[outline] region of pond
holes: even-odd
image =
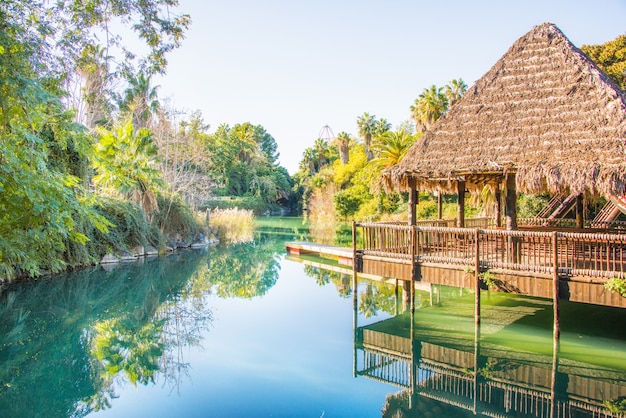
[[[473,293],[455,288],[416,286],[413,308],[405,283],[396,280],[359,277],[355,293],[351,271],[328,259],[286,256],[284,241],[310,239],[299,220],[264,220],[253,243],[184,252],[106,270],[99,267],[6,288],[0,296],[0,417],[117,417],[140,416],[163,417],[369,417],[392,416],[616,416],[626,395],[626,311],[568,303],[561,305],[561,341],[556,345],[552,339],[552,307],[550,301],[489,292],[483,294],[482,325],[477,330],[473,318]]]

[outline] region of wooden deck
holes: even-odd
[[[490,290],[502,291],[552,299],[558,288],[558,298],[578,302],[626,308],[626,298],[606,290],[603,286],[610,278],[626,278],[626,234],[571,232],[560,230],[508,231],[497,229],[432,227],[428,226],[410,226],[405,224],[355,223],[354,228],[355,245],[357,257],[356,265],[359,272],[468,288],[475,288],[477,279],[487,271],[495,280],[491,281]]]
[[[626,278],[626,235],[562,230],[533,230],[505,231],[500,229],[456,228],[422,225],[411,227],[405,224],[355,223],[355,249],[305,242],[287,242],[286,246],[288,253],[295,256],[308,253],[334,259],[341,265],[353,266],[353,254],[356,253],[356,272],[381,277],[474,289],[476,285],[476,265],[479,275],[488,272],[495,277],[488,289],[545,298],[554,298],[554,289],[558,287],[558,298],[570,301],[626,308],[626,298],[606,290],[604,284],[612,278]]]

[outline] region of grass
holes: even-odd
[[[210,226],[217,234],[221,242],[226,244],[233,243],[241,243],[254,241],[254,216],[252,210],[234,209],[216,209],[212,211],[210,215]]]

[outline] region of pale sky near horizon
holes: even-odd
[[[255,0],[204,1],[180,0],[179,12],[191,14],[192,24],[181,47],[168,55],[169,64],[166,76],[154,78],[161,99],[169,98],[175,108],[189,111],[200,110],[212,133],[222,122],[231,125],[247,122],[263,126],[276,140],[280,154],[279,161],[291,174],[295,173],[304,150],[312,145],[326,124],[336,133],[344,131],[357,136],[356,118],[365,112],[386,118],[395,127],[410,117],[409,107],[423,90],[431,85],[443,86],[453,79],[462,78],[470,86],[489,70],[516,40],[542,22],[555,23],[576,46],[604,43],[626,33],[626,0],[556,0],[392,1],[321,0],[317,1]]]

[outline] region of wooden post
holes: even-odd
[[[442,193],[443,192],[439,191],[437,193],[437,202],[438,218],[440,221],[443,217],[442,212]]]
[[[499,228],[500,227],[502,226],[502,209],[501,192],[500,185],[499,183],[495,186],[495,190],[494,195],[496,205],[495,216],[495,226]]]
[[[352,221],[352,248],[353,260],[352,264],[353,268],[352,287],[353,301],[353,337],[354,341],[353,358],[353,375],[355,378],[358,374],[357,346],[358,312],[357,272],[357,263],[356,226],[356,222]]]
[[[506,219],[506,230],[517,230],[517,212],[516,205],[517,201],[516,184],[515,173],[508,173],[506,179],[506,190],[507,188],[506,199],[505,213]]]
[[[553,267],[553,301],[554,323],[554,329],[553,331],[555,339],[559,339],[560,333],[560,316],[559,293],[559,289],[558,258],[558,232],[554,231],[552,234]]]
[[[584,210],[583,195],[579,194],[576,199],[576,227],[581,229],[584,228]]]
[[[517,230],[517,211],[516,207],[517,201],[516,184],[515,173],[508,173],[506,179],[506,200],[505,204],[506,230]],[[518,256],[518,238],[510,236],[507,241],[507,257],[509,262],[513,263],[517,263],[519,259]]]
[[[475,264],[474,268],[475,272],[475,322],[477,325],[480,324],[480,304],[481,300],[480,295],[480,246],[479,242],[480,234],[480,230],[476,227],[474,236],[475,242]]]
[[[353,274],[352,279],[353,301],[356,306],[357,300],[357,286],[358,272],[357,251],[356,226],[356,222],[354,220],[352,223],[352,254],[353,258],[352,260]]]
[[[414,312],[415,308],[415,291],[416,269],[416,262],[415,258],[416,254],[416,228],[413,224],[410,227],[411,231],[410,232],[410,245],[411,245],[410,249],[411,265],[411,284],[410,288],[411,294],[411,312]]]
[[[466,184],[465,180],[458,180],[457,185],[458,202],[457,223],[457,227],[463,228],[465,224],[465,188]]]
[[[409,185],[410,189],[409,194],[409,225],[416,225],[416,209],[418,202],[418,193],[416,189],[416,183],[415,179],[409,178]]]

